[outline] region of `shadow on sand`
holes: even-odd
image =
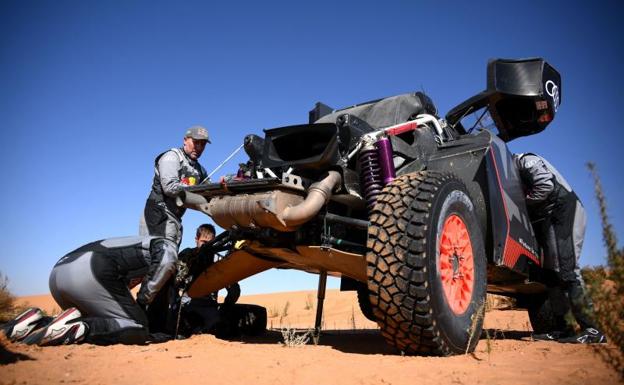
[[[510,330],[492,329],[483,329],[480,339],[486,339],[488,338],[498,340],[530,340],[533,332],[527,331]]]
[[[368,354],[377,354],[396,355],[400,353],[397,349],[387,344],[385,340],[378,329],[358,329],[356,330],[326,330],[322,331],[318,345],[323,346],[328,346],[345,353]],[[279,344],[283,342],[283,338],[282,333],[278,330],[272,329],[259,336],[246,336],[223,339],[251,344]],[[490,329],[484,329],[480,339],[488,339],[505,340],[525,340],[530,339],[531,332],[525,331]],[[303,334],[309,330],[304,329],[297,329],[297,334]],[[312,338],[308,344],[312,344]]]
[[[358,329],[356,330],[323,330],[317,345],[321,346],[328,346],[340,351],[347,353],[370,354],[398,354],[397,350],[386,343],[379,330],[373,329]],[[266,344],[271,345],[283,343],[283,337],[280,330],[272,329],[259,336],[246,336],[230,338],[223,338],[228,340],[235,341],[251,344]],[[303,334],[309,331],[306,329],[296,329],[297,334]],[[311,336],[308,344],[313,344]]]
[[[16,353],[9,350],[0,342],[0,365],[5,365],[17,362],[23,360],[34,360],[30,356],[20,353]]]

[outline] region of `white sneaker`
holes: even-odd
[[[46,327],[42,337],[38,344],[40,346],[51,346],[78,343],[84,340],[88,330],[88,326],[85,322],[78,320],[81,316],[81,314],[77,308],[68,308],[60,314]]]
[[[44,315],[40,308],[31,307],[1,327],[2,330],[8,339],[13,342],[21,341],[29,335],[44,319]]]
[[[568,343],[593,344],[602,343],[607,343],[607,339],[605,335],[601,332],[593,328],[587,328],[578,335],[563,339],[560,339],[559,342]]]

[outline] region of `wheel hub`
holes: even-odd
[[[460,267],[459,256],[455,253],[453,253],[451,260],[452,263],[453,277],[455,280],[459,275],[459,265]]]

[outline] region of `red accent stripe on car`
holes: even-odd
[[[504,256],[505,262],[509,267],[513,267],[517,262],[520,256],[524,255],[539,264],[539,262],[536,256],[518,242],[512,238],[508,236],[505,244],[510,246],[506,247],[505,258]]]

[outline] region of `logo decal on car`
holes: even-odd
[[[560,103],[560,99],[558,86],[552,80],[548,80],[545,84],[545,88],[546,92],[553,100],[554,107],[555,111],[556,112]]]

